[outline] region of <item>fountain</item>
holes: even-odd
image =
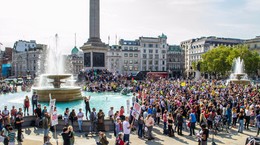
[[[59,52],[58,45],[58,36],[56,33],[55,38],[55,49],[48,49],[48,53],[47,57],[48,57],[46,65],[46,70],[48,71],[40,76],[39,87],[37,87],[33,88],[33,91],[37,93],[39,97],[39,101],[44,102],[48,102],[49,100],[49,94],[51,94],[52,98],[52,99],[56,99],[57,102],[66,102],[83,99],[82,98],[81,91],[80,87],[69,86],[61,85],[66,83],[65,79],[66,80],[68,80],[73,75],[69,74],[64,74],[64,66],[61,52]],[[51,83],[47,81],[52,80]],[[50,83],[51,84],[53,85],[51,87]]]
[[[228,81],[227,79],[227,83],[231,82],[237,84],[243,84],[245,85],[250,84],[250,79],[249,81],[248,76],[244,71],[244,61],[239,57],[235,59],[234,60],[232,67],[233,69],[231,75],[230,73],[230,77]]]

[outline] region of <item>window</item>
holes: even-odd
[[[152,71],[153,70],[151,65],[149,68],[149,71]]]
[[[133,64],[133,60],[129,60],[129,64]]]
[[[165,71],[165,67],[162,67],[162,71]]]
[[[124,47],[124,50],[128,50],[128,47]]]
[[[146,71],[147,70],[146,67],[142,67],[144,68],[141,70]]]
[[[159,54],[155,54],[155,59],[159,59]]]
[[[129,57],[133,57],[133,53],[131,53],[130,52]]]
[[[138,50],[138,47],[134,47],[134,50]]]
[[[165,54],[166,52],[166,50],[162,50],[162,53]]]
[[[133,50],[133,47],[129,47],[129,50]]]
[[[149,53],[153,53],[153,50],[151,49],[149,49]]]
[[[146,53],[146,49],[143,49],[143,53]]]
[[[134,54],[134,57],[138,57],[138,54]]]
[[[149,54],[149,59],[153,59],[153,54]]]
[[[165,55],[161,56],[164,58],[162,59],[165,59]]]
[[[134,68],[135,71],[138,71],[138,67],[136,65]]]
[[[155,66],[155,71],[158,71],[158,66]]]
[[[165,48],[165,45],[163,45],[163,48]]]
[[[162,61],[162,65],[165,65],[165,61]]]
[[[126,66],[124,66],[124,70],[127,71],[128,69],[128,67]]]
[[[124,57],[128,57],[128,53],[124,53]]]
[[[114,59],[111,59],[111,61],[114,61]]]
[[[128,60],[124,60],[124,64],[127,64],[128,62]]]
[[[149,48],[152,48],[153,46],[153,44],[149,44]]]
[[[114,55],[114,52],[112,52],[112,55]]]
[[[145,60],[143,60],[143,64],[146,65],[147,61]]]
[[[158,53],[158,49],[157,50],[156,48],[155,53]]]
[[[134,64],[138,64],[138,60],[135,59],[134,62]]]
[[[149,62],[149,65],[152,65],[153,63],[153,61],[151,59]]]
[[[143,58],[147,59],[145,58],[147,58],[147,54],[143,54]]]
[[[156,44],[156,48],[158,48],[158,44]]]
[[[143,46],[146,47],[146,44],[144,42]]]
[[[157,59],[155,62],[155,65],[158,65],[159,63]]]
[[[133,66],[129,66],[129,70],[132,71],[133,70]]]

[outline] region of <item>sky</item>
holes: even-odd
[[[213,36],[233,38],[249,39],[260,35],[260,0],[100,0],[100,35],[103,42],[108,43],[108,37],[110,36],[110,45],[116,44],[119,39],[132,40],[138,39],[140,36],[157,37],[163,33],[167,35],[169,44],[180,44],[181,41],[204,36]],[[51,47],[54,46],[55,34],[57,33],[59,37],[58,47],[68,54],[75,44],[75,32],[77,36],[76,46],[80,47],[88,40],[89,32],[89,0],[0,0],[0,43],[2,43],[2,48],[6,46],[12,47],[15,41],[20,40],[36,40],[37,43],[46,44]]]

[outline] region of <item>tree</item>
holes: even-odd
[[[202,55],[201,67],[201,71],[209,73],[211,73],[223,75],[227,75],[231,70],[233,62],[235,58],[239,57],[244,60],[245,68],[245,72],[249,74],[249,75],[253,75],[260,67],[260,57],[258,53],[254,51],[250,51],[246,45],[238,45],[231,47],[222,45],[215,48],[209,51]]]

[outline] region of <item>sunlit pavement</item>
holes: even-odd
[[[176,138],[175,136],[171,138],[167,136],[162,134],[162,128],[160,127],[155,126],[153,130],[153,134],[155,138],[154,140],[149,141],[146,139],[141,139],[136,135],[136,131],[131,133],[130,137],[130,141],[132,145],[170,145],[170,144],[177,145],[187,144],[192,145],[197,145],[197,138],[194,136],[189,136],[189,132],[188,132],[184,130],[183,132],[184,136],[180,136],[175,133]],[[250,128],[250,130],[244,130],[243,134],[237,132],[237,129],[232,128],[229,134],[228,133],[223,131],[218,133],[214,138],[216,144],[218,145],[222,145],[226,144],[231,145],[244,145],[247,137],[250,136],[255,136],[256,134],[256,128]],[[22,129],[24,130],[23,136],[24,134],[24,140],[22,143],[18,143],[18,144],[27,145],[39,145],[43,144],[43,130],[41,129],[38,130],[34,128],[30,128],[26,129]],[[96,135],[90,135],[86,138],[84,133],[77,133],[76,131],[75,140],[75,145],[96,145],[96,140],[97,142],[98,138]],[[57,132],[58,136],[58,140],[53,139],[53,136],[50,141],[52,145],[63,145],[62,138],[59,134],[62,132]],[[115,143],[115,137],[114,137],[112,132],[106,132],[106,135],[109,141],[109,144],[114,145]],[[208,140],[208,144],[212,144],[212,134],[210,134],[210,136]],[[54,135],[51,133],[50,131],[50,135]],[[198,132],[198,130],[195,131]]]

